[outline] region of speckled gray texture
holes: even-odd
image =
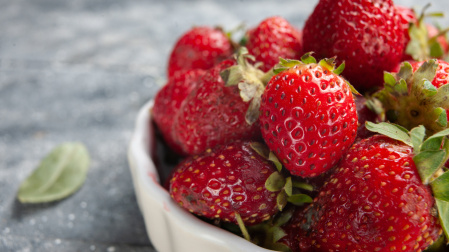
[[[137,206],[126,158],[127,145],[133,130],[135,116],[140,106],[150,99],[165,81],[165,67],[169,51],[178,36],[193,25],[211,25],[220,24],[229,30],[243,22],[251,27],[270,15],[281,15],[300,28],[317,1],[236,1],[101,1],[79,0],[66,1],[34,0],[0,0],[0,251],[155,251],[146,235],[142,217]],[[90,152],[92,161],[88,177],[83,187],[75,195],[56,203],[32,205],[21,205],[15,198],[18,186],[52,148],[65,141],[80,141],[86,144]],[[449,9],[449,1],[433,1],[432,10]],[[421,1],[395,1],[406,6]],[[447,19],[443,19],[441,23],[448,24]]]

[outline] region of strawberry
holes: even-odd
[[[429,186],[423,184],[414,161],[413,148],[399,141],[380,135],[376,135],[362,140],[354,145],[339,165],[337,170],[326,183],[313,203],[301,214],[303,216],[295,231],[299,233],[299,247],[301,251],[421,251],[436,241],[443,231],[435,214],[435,201]]]
[[[164,139],[168,146],[170,147],[178,153],[182,154],[182,149],[178,146],[173,138],[172,131],[173,121],[174,115],[176,115],[182,103],[191,91],[195,88],[201,77],[205,72],[203,69],[195,69],[193,70],[188,70],[184,72],[176,72],[171,79],[169,79],[166,85],[156,94],[152,111],[152,115],[155,122],[161,132]]]
[[[332,60],[322,60],[317,64],[314,58],[307,54],[303,57],[303,61],[283,61],[284,69],[270,80],[262,96],[259,119],[263,138],[268,146],[276,155],[282,164],[294,175],[305,177],[314,177],[332,168],[352,144],[356,136],[357,126],[357,118],[356,109],[350,86],[343,78],[338,75],[342,70],[341,66],[334,70]]]
[[[230,67],[236,65],[236,60],[226,60],[209,70],[202,78],[201,84],[188,95],[174,119],[173,132],[178,144],[182,148],[183,152],[190,154],[198,154],[203,152],[207,149],[219,144],[225,144],[239,139],[244,140],[256,140],[260,139],[260,130],[257,122],[250,125],[246,121],[245,114],[249,107],[249,103],[242,100],[238,86],[225,86],[225,82],[220,75],[221,72]]]
[[[222,30],[218,28],[213,28],[206,26],[197,26],[199,27],[194,27],[181,36],[175,45],[171,52],[168,64],[168,77],[170,78],[178,71],[184,71],[194,69],[202,69],[207,70],[232,55],[233,51],[232,44],[230,40]]]
[[[276,170],[274,165],[256,152],[252,147],[250,142],[236,141],[230,144],[216,147],[208,150],[202,154],[194,157],[189,157],[178,165],[170,181],[170,196],[184,208],[197,215],[212,219],[238,224],[239,216],[245,225],[253,225],[269,219],[278,211],[277,200],[277,194],[268,190],[265,186],[266,181]]]
[[[399,72],[391,74],[385,72],[385,87],[374,95],[382,104],[386,114],[386,118],[391,122],[396,123],[408,129],[411,129],[419,125],[424,125],[431,134],[447,128],[448,112],[449,107],[447,85],[449,83],[448,76],[449,67],[447,63],[441,60],[428,60],[430,61],[413,63],[404,62]]]
[[[401,28],[399,17],[396,13],[392,0],[320,0],[313,12],[308,18],[303,29],[303,43],[304,51],[314,51],[318,58],[331,57],[337,56],[339,62],[345,61],[347,66],[344,75],[357,90],[367,90],[383,85],[383,72],[392,70],[400,62],[404,48],[404,32]]]
[[[273,16],[262,21],[259,25],[248,32],[248,36],[246,46],[250,54],[255,56],[256,62],[262,62],[261,70],[267,71],[279,62],[279,57],[291,59],[299,59],[302,54],[302,37],[301,32],[291,25],[288,21],[281,17],[277,16]]]

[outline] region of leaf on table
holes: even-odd
[[[86,148],[83,144],[70,142],[61,144],[55,148],[42,160],[40,164],[26,180],[24,180],[19,188],[17,197],[21,203],[41,203],[54,201],[62,199],[72,194],[79,189],[85,180],[89,166],[89,155]]]

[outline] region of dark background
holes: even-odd
[[[126,156],[128,142],[131,136],[137,111],[145,102],[154,97],[157,90],[165,83],[166,65],[168,54],[177,37],[194,25],[213,25],[220,24],[226,29],[232,29],[243,22],[252,27],[268,16],[281,15],[300,29],[318,0],[248,1],[229,0],[225,1],[102,1],[80,0],[63,1],[37,0],[0,0],[0,251],[155,251],[147,237],[142,217],[137,206]],[[15,198],[19,183],[25,179],[51,149],[64,141],[81,141],[88,147],[91,157],[91,165],[87,180],[81,189],[73,196],[55,203],[31,205],[21,205]],[[449,1],[433,1],[432,11],[449,9]],[[410,6],[421,6],[427,2],[415,0],[410,1],[402,0],[395,3]],[[444,25],[449,25],[448,18],[443,18],[439,22]]]

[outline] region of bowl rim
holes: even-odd
[[[149,216],[143,211],[140,193],[147,194],[160,204],[152,206],[163,213],[164,218],[170,218],[177,223],[182,224],[183,228],[187,228],[189,232],[194,233],[201,239],[207,239],[209,243],[211,242],[230,251],[253,251],[268,252],[274,250],[269,250],[256,245],[230,232],[214,226],[202,221],[187,211],[178,206],[172,199],[169,194],[160,183],[158,173],[155,165],[149,154],[153,150],[150,142],[152,137],[154,137],[154,130],[151,123],[151,114],[150,112],[155,100],[150,100],[140,108],[136,119],[134,131],[129,145],[128,152],[129,165],[131,172],[136,195],[140,210],[144,218],[148,235],[154,246],[159,250],[156,243],[152,239],[151,235],[148,231],[148,220]],[[139,190],[135,184],[141,185],[144,190]]]

